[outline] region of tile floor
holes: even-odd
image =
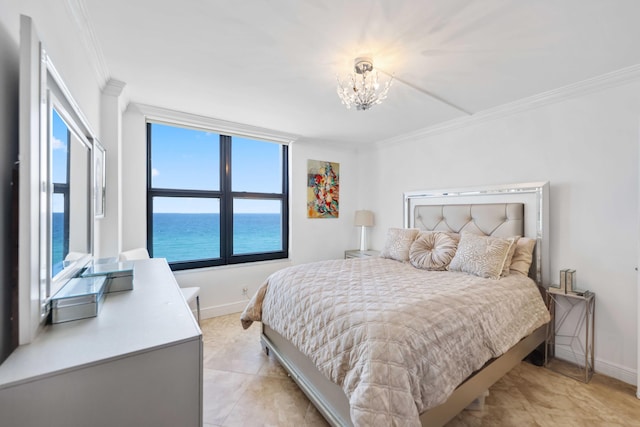
[[[240,325],[239,313],[202,321],[204,345],[204,390],[203,419],[205,427],[257,426],[329,426],[323,418],[273,357],[265,355],[259,344],[260,324],[255,324],[245,331]],[[446,427],[465,426],[474,427],[489,426],[640,426],[640,400],[635,397],[635,387],[596,373],[589,384],[584,384],[546,369],[523,362],[491,388],[483,411],[464,411],[449,423]]]

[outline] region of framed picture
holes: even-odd
[[[106,180],[105,161],[105,148],[99,143],[97,139],[93,139],[93,161],[94,169],[93,167],[94,177],[94,214],[96,218],[103,218],[105,214],[105,184]]]
[[[339,218],[339,163],[326,161],[308,160],[307,181],[307,206],[308,218]]]

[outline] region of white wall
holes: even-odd
[[[249,296],[253,295],[261,283],[273,272],[293,264],[344,257],[344,250],[357,246],[357,231],[353,224],[357,195],[357,156],[355,151],[325,144],[319,141],[296,141],[290,145],[290,236],[289,259],[175,272],[180,286],[200,286],[201,313],[204,318],[243,310],[248,300],[243,296],[242,288],[247,287]],[[123,185],[122,204],[123,214],[123,250],[139,247],[146,247],[146,138],[145,117],[132,105],[124,114],[123,123],[122,177]],[[306,176],[308,159],[340,162],[340,217],[336,219],[308,219],[306,211]]]
[[[321,141],[297,141],[291,148],[291,168],[292,174],[290,186],[291,190],[291,250],[290,256],[295,264],[310,262],[320,260],[343,258],[345,250],[357,248],[359,243],[358,236],[358,228],[353,225],[356,210],[361,208],[358,204],[358,192],[357,153],[353,150],[327,144]],[[336,162],[340,163],[340,209],[339,218],[333,219],[307,219],[306,201],[307,195],[307,163],[308,159]]]
[[[373,229],[373,246],[380,249],[384,243],[384,232],[389,226],[403,226],[402,193],[406,191],[541,181],[550,181],[550,256],[551,276],[555,281],[560,268],[576,268],[579,287],[596,292],[595,369],[633,384],[636,380],[637,346],[637,287],[636,280],[638,221],[638,121],[640,115],[640,82],[634,82],[508,116],[442,133],[387,145],[381,144],[377,149],[360,155],[360,200],[372,201],[378,222]]]
[[[105,181],[109,187],[105,194],[104,216],[94,223],[95,227],[94,235],[95,239],[94,250],[94,256],[102,258],[107,254],[117,253],[121,252],[122,238],[121,220],[122,216],[121,196],[122,192],[122,119],[126,104],[124,93],[125,83],[110,78],[103,89],[101,99],[101,126],[102,132],[100,142],[105,149]]]

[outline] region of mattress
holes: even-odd
[[[272,274],[253,297],[241,317],[245,329],[254,321],[261,321],[283,336],[314,362],[320,372],[343,389],[349,400],[351,420],[355,426],[384,425],[420,426],[419,414],[444,402],[458,385],[492,358],[500,355],[536,329],[549,321],[549,315],[535,283],[523,275],[510,275],[499,280],[484,279],[464,273],[427,271],[416,269],[409,264],[383,258],[324,261],[290,267]]]

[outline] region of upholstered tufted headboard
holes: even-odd
[[[432,231],[446,231],[460,233],[464,231],[477,234],[501,237],[522,236],[524,231],[524,203],[501,203],[499,204],[474,204],[452,205],[418,205],[414,207],[414,227]]]
[[[442,190],[433,190],[410,192],[404,194],[405,227],[419,228],[427,230],[460,232],[467,231],[478,234],[506,237],[518,235],[537,239],[534,257],[530,274],[537,283],[543,285],[549,283],[548,240],[548,202],[549,182],[541,182],[481,188]]]

